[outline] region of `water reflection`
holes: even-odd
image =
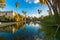
[[[16,24],[8,26],[7,26],[0,28],[0,32],[4,32],[13,33],[17,31],[19,29],[21,28],[19,27],[23,27],[25,23],[16,23]]]
[[[17,23],[13,25],[8,26],[1,28],[0,29],[0,33],[4,33],[2,34],[0,34],[1,35],[3,36],[0,36],[0,37],[4,38],[2,37],[6,38],[6,40],[9,40],[7,39],[11,40],[40,40],[44,39],[44,31],[40,30],[42,29],[40,25],[38,24],[40,23],[34,23],[32,22],[28,23],[24,24],[26,23]],[[6,36],[7,34],[7,38]],[[2,40],[3,40],[3,39],[2,38]]]
[[[45,32],[45,36],[46,40],[60,40],[60,27],[54,26],[50,26],[42,25],[42,30],[46,31]]]

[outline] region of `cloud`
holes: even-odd
[[[29,0],[24,0],[27,2],[29,2]]]
[[[30,4],[33,2],[30,0],[26,0],[24,1]]]
[[[26,0],[24,1],[30,3],[28,4],[35,3],[33,4],[39,3],[39,0]]]
[[[34,0],[35,5],[37,3],[39,3],[39,0]]]
[[[32,17],[36,17],[39,18],[41,16],[38,14],[29,14],[28,16]]]

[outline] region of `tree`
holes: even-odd
[[[17,2],[15,3],[16,7],[17,9],[20,4]]]
[[[26,11],[22,11],[22,12],[25,16],[25,27],[26,25],[26,14],[27,12]]]
[[[20,4],[17,2],[15,4],[16,8],[18,8]],[[16,11],[17,11],[17,10],[16,9]]]
[[[48,5],[50,7],[50,9],[53,9],[51,11],[53,10],[54,13],[55,20],[52,21],[53,24],[54,24],[54,25],[51,26],[57,27],[55,30],[54,37],[56,37],[59,29],[59,28],[60,27],[59,24],[60,24],[60,17],[59,17],[59,13],[60,13],[60,0],[40,0],[40,3],[42,3]],[[54,22],[53,21],[56,21],[56,23]],[[47,22],[47,25],[49,22]],[[56,26],[55,24],[57,24]],[[49,28],[52,29],[52,28]],[[50,26],[50,27],[52,27]],[[49,4],[49,5],[48,4]],[[50,18],[49,18],[50,19]],[[54,19],[54,18],[53,18]],[[51,21],[51,20],[50,21]],[[46,23],[46,22],[45,22]],[[55,23],[55,24],[54,23]],[[45,24],[46,25],[46,24]],[[51,32],[52,33],[52,32]],[[50,35],[50,34],[49,35]]]
[[[52,14],[50,11],[51,10],[47,10],[47,11],[49,14],[50,17]]]
[[[39,15],[42,11],[43,10],[39,10],[38,8],[38,13]]]
[[[3,16],[5,19],[9,19],[7,15],[3,15]]]
[[[3,8],[1,9],[5,8],[6,5],[5,0],[0,0],[0,8]]]
[[[0,3],[5,3],[5,0],[0,0]]]
[[[59,3],[60,5],[60,0],[40,0],[40,3],[48,5],[50,11],[52,12],[52,10],[53,10],[55,18],[57,24],[60,24],[59,19],[59,12],[57,11],[60,11],[60,7]],[[58,9],[57,10],[57,8],[58,8]]]
[[[26,14],[27,12],[26,11],[22,11],[22,12],[25,16],[26,18]]]
[[[60,0],[58,0],[58,4],[59,12],[60,14]]]

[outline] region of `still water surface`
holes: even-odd
[[[41,26],[37,23],[33,24],[35,23],[32,22],[28,23],[25,24],[23,23],[18,23],[14,25],[7,26],[3,28],[0,28],[0,38],[2,39],[3,37],[3,40],[5,39],[8,40],[35,40],[39,39],[42,40],[44,37],[44,32],[43,31],[39,32],[39,31],[41,28]]]
[[[50,34],[49,34],[49,32],[47,32],[48,33],[48,36],[46,35],[46,32],[44,30],[42,30],[43,28],[40,24],[37,23],[33,23],[34,22],[26,23],[26,24],[25,23],[16,23],[15,25],[6,26],[6,27],[0,28],[0,40],[49,40],[49,39],[46,38],[46,36],[48,37],[50,37],[49,35],[54,31],[51,30],[52,32],[50,32]],[[55,38],[54,39],[53,38],[50,38],[50,40],[57,40]],[[48,30],[47,28],[46,29]],[[53,37],[51,36],[51,37]],[[45,28],[44,29],[45,29]],[[50,29],[50,28],[49,28]]]

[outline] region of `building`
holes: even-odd
[[[5,15],[9,17],[14,17],[17,13],[13,11],[0,11],[0,16],[4,16]]]

